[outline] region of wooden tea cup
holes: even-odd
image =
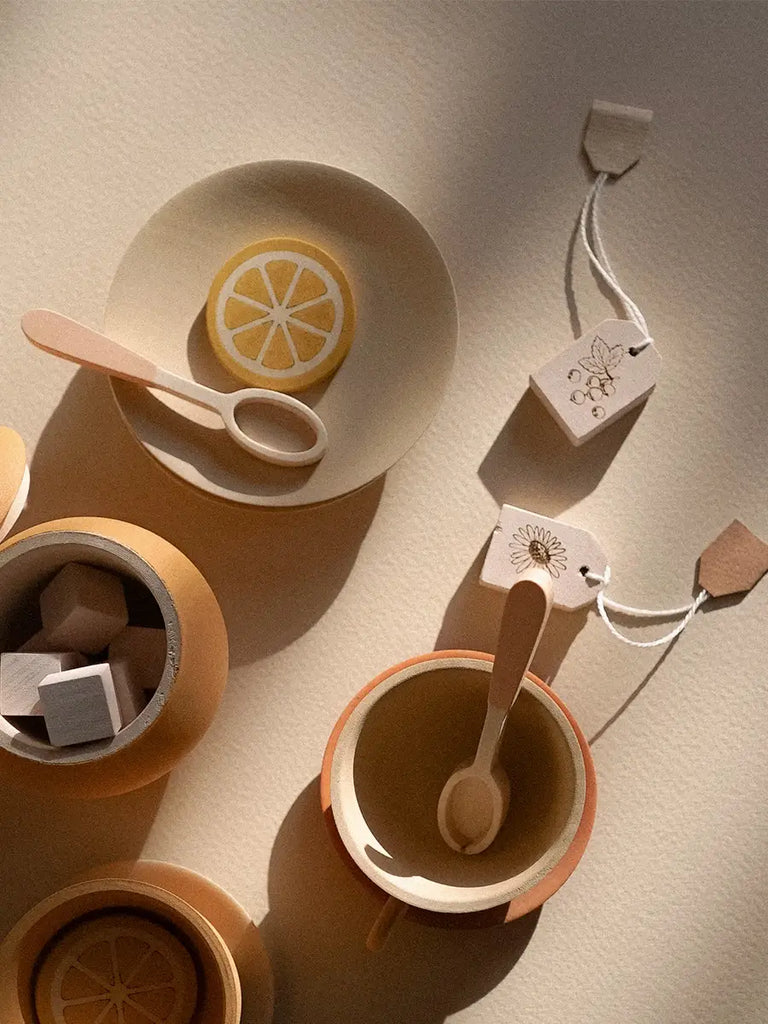
[[[369,948],[379,948],[401,913],[434,925],[469,927],[502,924],[518,918],[540,906],[569,878],[584,852],[595,820],[596,775],[587,741],[563,701],[539,679],[527,672],[498,754],[511,782],[510,810],[496,840],[487,850],[470,858],[447,847],[439,832],[436,811],[442,787],[457,763],[470,758],[483,722],[493,656],[474,651],[438,651],[408,660],[382,673],[355,696],[339,718],[326,747],[321,774],[321,803],[330,832],[344,858],[385,904],[368,940]]]

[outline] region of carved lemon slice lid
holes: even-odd
[[[58,936],[40,966],[35,987],[35,1008],[41,1024],[189,1024],[197,1013],[198,985],[194,961],[179,937],[162,922],[126,911],[81,919]]]
[[[24,443],[20,436],[10,428],[0,426],[0,542],[9,533],[24,508],[29,490],[29,473],[26,461],[26,451]]]

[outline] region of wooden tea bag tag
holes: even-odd
[[[655,386],[660,373],[661,357],[654,345],[632,320],[606,320],[583,335],[573,344],[530,377],[530,386],[566,434],[571,443],[577,446],[588,440],[647,398]]]
[[[615,176],[621,175],[636,163],[641,156],[652,118],[652,110],[625,106],[601,100],[594,100],[584,136],[584,148],[594,170],[598,173],[603,172]]]
[[[768,570],[768,545],[752,533],[739,520],[735,520],[709,546],[701,556],[698,573],[698,582],[712,597],[719,597],[749,591]]]
[[[595,100],[583,139],[584,147],[597,176],[582,206],[579,222],[579,232],[594,272],[610,289],[625,311],[626,320],[606,320],[580,337],[575,343],[531,376],[530,385],[574,445],[582,444],[643,401],[654,388],[660,373],[661,358],[650,337],[643,314],[618,281],[608,258],[599,228],[598,205],[602,190],[609,178],[621,175],[639,160],[652,116],[652,111]]]
[[[566,610],[573,610],[593,602],[602,585],[586,578],[587,571],[598,576],[604,575],[607,565],[605,554],[594,536],[586,530],[509,505],[503,505],[489,547],[480,577],[483,584],[499,589],[508,590],[523,571],[535,565],[546,569],[552,579],[554,587],[554,607]]]

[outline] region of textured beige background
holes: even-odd
[[[739,604],[702,613],[666,656],[618,646],[592,613],[553,621],[538,663],[564,697],[591,738],[637,694],[593,745],[601,788],[595,835],[579,871],[538,916],[499,933],[446,934],[405,923],[382,956],[366,959],[361,944],[375,906],[345,875],[328,846],[317,810],[316,777],[327,733],[348,696],[389,663],[437,645],[492,646],[501,604],[475,584],[481,553],[504,498],[593,529],[610,553],[618,600],[677,604],[691,593],[694,561],[707,542],[736,515],[768,537],[768,340],[765,52],[768,8],[759,3],[382,4],[45,3],[0,1],[1,420],[19,429],[35,452],[28,523],[78,511],[123,516],[158,530],[189,553],[210,577],[230,623],[234,667],[221,714],[197,751],[167,782],[123,799],[71,806],[0,785],[2,929],[77,869],[131,853],[173,860],[203,871],[231,890],[262,922],[278,981],[278,1021],[294,1024],[496,1022],[755,1024],[766,1020],[768,923],[767,583]],[[441,413],[419,446],[381,484],[337,506],[282,518],[215,506],[168,479],[138,450],[117,417],[104,381],[52,361],[23,343],[17,317],[28,306],[45,304],[98,324],[112,273],[131,236],[157,206],[196,178],[231,164],[272,157],[307,158],[344,166],[394,193],[433,231],[455,278],[462,325],[457,367]],[[588,180],[577,152],[583,120],[593,96],[654,108],[652,138],[643,163],[606,197],[604,234],[618,271],[643,309],[665,358],[662,383],[644,411],[577,452],[566,445],[525,390],[529,371],[610,310],[577,251],[572,274],[565,269],[574,219]]]

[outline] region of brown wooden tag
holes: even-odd
[[[707,548],[701,556],[698,574],[698,582],[713,598],[749,591],[768,570],[768,545],[752,533],[739,520],[735,520]]]

